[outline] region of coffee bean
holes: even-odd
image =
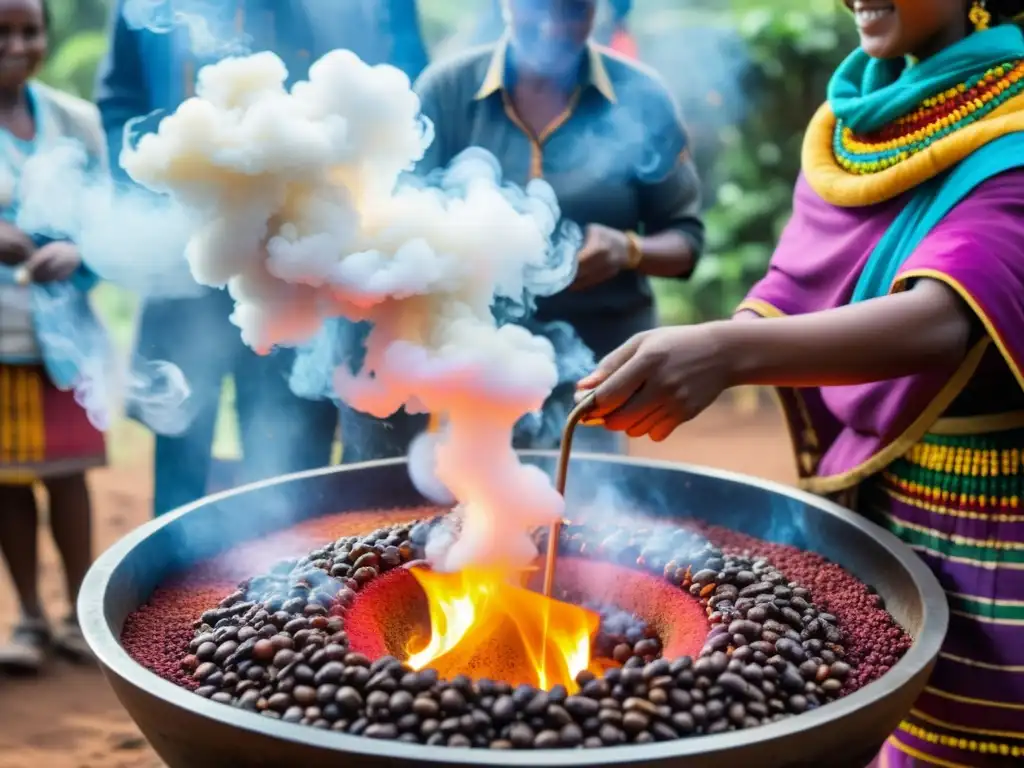
[[[644,698],[634,697],[626,699],[623,703],[623,709],[627,712],[638,712],[647,716],[656,716],[658,711],[657,705]]]
[[[377,572],[374,568],[366,567],[361,567],[353,573],[353,578],[357,585],[363,586],[373,580],[377,576]]]
[[[592,698],[581,696],[571,696],[566,699],[564,706],[566,710],[579,721],[596,716],[599,709],[599,705],[597,701]]]
[[[338,692],[335,698],[336,703],[345,711],[352,713],[358,712],[363,706],[364,701],[362,695],[355,689],[351,687],[342,687]]]
[[[378,567],[380,560],[379,556],[374,551],[369,551],[360,556],[353,562],[352,567],[355,572],[362,568],[376,569]]]
[[[310,706],[316,702],[317,698],[317,693],[316,689],[309,686],[296,686],[292,693],[293,700],[299,705],[305,707]]]
[[[338,685],[343,679],[346,671],[346,667],[342,662],[336,661],[328,661],[316,672],[314,681],[317,685],[330,684]],[[326,658],[326,652],[323,657]]]
[[[421,718],[428,719],[439,717],[440,707],[438,703],[431,698],[424,696],[419,696],[413,701],[412,708],[413,713]]]
[[[781,638],[775,643],[775,648],[778,654],[784,658],[798,664],[802,662],[807,656],[799,643],[787,638]]]
[[[598,721],[604,724],[609,724],[618,725],[622,723],[623,713],[617,708],[606,707],[599,710],[597,717]]]
[[[613,660],[621,664],[630,658],[633,654],[633,647],[626,643],[622,643],[615,646],[612,652],[612,656]]]
[[[574,722],[573,718],[563,706],[556,704],[549,704],[545,716],[546,721],[551,727],[559,729]]]
[[[762,581],[745,586],[739,592],[740,597],[754,597],[761,594],[769,593],[773,590],[773,586],[770,582]]]
[[[842,690],[843,684],[839,679],[830,678],[821,683],[821,688],[827,695],[836,695]]]
[[[841,661],[837,661],[832,664],[830,670],[832,676],[841,681],[845,681],[849,675],[851,670],[849,665]]]
[[[702,586],[702,587],[711,584],[717,578],[717,571],[705,568],[693,574],[692,579],[693,582]]]
[[[610,724],[603,724],[597,734],[603,746],[617,746],[625,743],[626,739],[625,733],[621,729]]]
[[[637,656],[648,657],[654,655],[660,650],[660,643],[655,639],[645,639],[637,642],[633,647],[633,651]]]
[[[234,654],[238,647],[238,643],[234,641],[228,640],[220,644],[212,655],[211,660],[221,666]]]
[[[538,691],[524,707],[525,714],[531,717],[541,715],[548,708],[549,700],[547,693],[543,691]]]
[[[195,653],[196,658],[201,662],[207,662],[212,660],[218,648],[217,644],[211,640],[212,641],[205,642],[198,647]]]
[[[389,709],[392,714],[398,717],[411,712],[414,701],[413,695],[409,692],[400,690],[392,694],[389,701]]]
[[[558,732],[551,730],[544,730],[537,734],[533,742],[532,747],[539,749],[551,749],[559,746],[561,740]]]
[[[398,730],[395,725],[388,723],[374,723],[367,726],[362,735],[371,738],[383,740],[392,740],[398,737]]]
[[[532,746],[535,736],[533,730],[527,724],[521,723],[515,723],[509,727],[508,734],[509,740],[515,748],[524,749]]]
[[[441,693],[440,702],[441,709],[446,712],[457,714],[463,712],[466,707],[466,702],[464,696],[458,691],[450,688],[445,690]]]
[[[559,739],[561,746],[569,748],[577,747],[583,743],[584,737],[582,729],[573,722],[562,727],[559,732]]]

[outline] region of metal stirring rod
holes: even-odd
[[[594,407],[596,400],[596,393],[592,391],[584,395],[569,414],[563,430],[560,450],[556,472],[555,485],[557,491],[564,499],[573,438],[577,424],[593,425],[600,424],[601,420],[586,420],[585,416]],[[550,598],[553,592],[559,539],[562,525],[567,521],[560,519],[551,524],[547,544],[543,588],[543,595]]]

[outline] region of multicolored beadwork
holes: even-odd
[[[872,133],[859,135],[838,120],[835,128],[833,149],[837,163],[851,174],[866,175],[886,170],[926,149],[934,143],[984,118],[1006,101],[1024,91],[1024,61],[1014,61],[992,68],[982,75],[960,84],[924,101],[910,113]]]
[[[895,461],[882,475],[883,486],[900,495],[903,502],[934,511],[956,509],[958,515],[996,516],[1007,513],[1021,515],[1024,490],[1024,430],[1008,430],[1004,432],[972,436],[949,436],[927,435],[901,458]]]

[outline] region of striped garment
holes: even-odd
[[[877,768],[937,765],[949,768],[983,768],[1024,765],[1024,508],[1024,426],[971,435],[929,434],[862,490],[862,512],[903,540],[931,567],[946,591],[951,609],[951,628],[928,687],[875,762]],[[997,419],[1005,426],[1024,423],[1017,414]]]
[[[85,411],[76,401],[74,391],[60,391],[50,380],[41,366],[0,365],[0,485],[27,484],[50,477],[69,475],[106,464],[104,436],[90,422]]]

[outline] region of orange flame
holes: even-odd
[[[427,596],[431,626],[429,639],[413,652],[417,639],[411,640],[407,662],[413,669],[434,668],[443,678],[463,674],[477,679],[486,678],[515,685],[527,684],[546,690],[560,683],[573,693],[578,687],[574,679],[581,671],[588,670],[600,674],[604,667],[591,659],[591,643],[599,628],[600,619],[597,614],[581,607],[558,601],[509,583],[505,572],[474,569],[451,573],[443,573],[415,567],[412,572]]]

